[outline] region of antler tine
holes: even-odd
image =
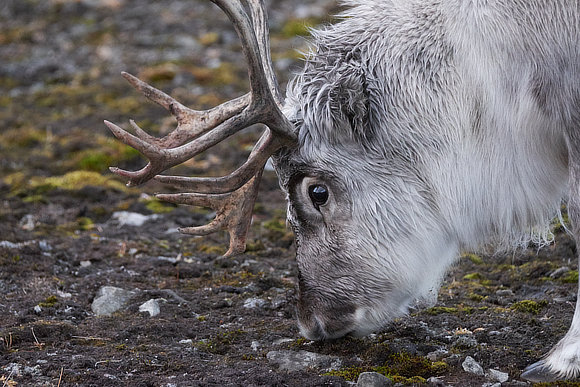
[[[265,5],[262,1],[252,0],[244,0],[251,11],[251,16],[253,25],[261,55],[264,60],[263,64],[266,77],[270,89],[275,101],[278,105],[282,104],[283,99],[277,79],[276,75],[273,69],[269,41],[269,30],[267,20]]]
[[[198,193],[209,194],[220,194],[234,191],[244,185],[258,170],[264,166],[270,156],[283,145],[279,137],[273,136],[270,130],[266,129],[245,163],[232,173],[226,176],[214,178],[210,177],[191,177],[179,176],[157,175],[154,179],[165,184],[171,185],[173,188],[188,190]]]
[[[187,234],[199,236],[207,235],[223,229],[227,229],[230,237],[230,243],[228,251],[224,255],[224,257],[240,254],[245,251],[247,232],[251,223],[251,217],[253,208],[258,191],[262,170],[259,170],[257,174],[244,185],[240,188],[232,192],[226,194],[210,195],[195,193],[165,194],[159,194],[155,196],[161,200],[179,204],[209,207],[216,210],[216,216],[214,220],[205,226],[181,228],[179,231]]]
[[[109,170],[124,177],[131,178],[127,184],[131,186],[139,185],[149,180],[161,172],[174,166],[182,163],[194,156],[201,153],[242,129],[256,123],[259,118],[257,114],[249,110],[244,110],[239,115],[235,115],[208,132],[193,141],[181,146],[174,148],[162,148],[156,145],[148,143],[124,130],[116,125],[105,120],[105,123],[117,138],[127,144],[133,147],[149,158],[149,163],[143,169],[134,172],[128,171],[113,167]]]
[[[232,22],[242,43],[242,49],[248,61],[248,71],[252,93],[252,100],[249,108],[259,113],[260,121],[264,123],[275,133],[292,141],[296,140],[293,126],[280,110],[281,97],[272,67],[269,53],[263,52],[270,46],[265,41],[268,35],[264,9],[262,4],[256,0],[244,0],[250,7],[253,19],[251,20],[240,1],[232,0],[211,0],[225,12]],[[260,35],[261,44],[257,42]]]
[[[149,135],[133,122],[131,123],[136,132],[137,136],[148,143],[157,145],[164,148],[170,148],[182,145],[187,142],[196,138],[205,133],[232,116],[240,113],[250,102],[250,94],[248,93],[242,96],[205,111],[199,111],[188,108],[167,94],[127,72],[122,72],[122,76],[136,89],[149,99],[168,110],[176,119],[178,123],[177,128],[163,138],[159,139]]]

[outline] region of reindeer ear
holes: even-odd
[[[347,131],[347,133],[341,133],[357,139],[365,138],[368,134],[368,99],[366,87],[366,79],[360,66],[355,66],[351,62],[340,67],[336,73],[334,81],[331,85],[329,92],[329,105],[335,126],[334,130],[342,131]]]

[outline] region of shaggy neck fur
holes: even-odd
[[[438,220],[463,249],[474,249],[490,244],[505,248],[524,244],[531,240],[546,241],[550,239],[549,223],[558,212],[567,189],[567,152],[563,136],[566,113],[561,106],[549,106],[557,94],[573,92],[562,69],[566,64],[553,55],[554,48],[543,47],[539,42],[556,45],[565,58],[575,47],[565,24],[553,37],[543,36],[530,46],[529,34],[547,34],[548,30],[530,14],[540,7],[552,7],[548,2],[538,1],[510,5],[511,9],[486,1],[371,1],[362,4],[346,3],[353,7],[343,14],[344,21],[324,30],[314,32],[315,45],[303,71],[289,88],[287,105],[296,109],[288,114],[299,123],[300,157],[306,162],[316,163],[322,153],[339,144],[355,144],[362,159],[384,159],[391,172],[415,174],[425,190],[434,196]],[[554,74],[541,72],[554,67]],[[561,17],[555,8],[552,12],[556,18]]]

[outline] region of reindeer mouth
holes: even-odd
[[[315,313],[310,316],[298,319],[298,326],[302,335],[310,340],[322,341],[338,339],[346,336],[351,335],[355,332],[354,315],[346,315],[334,316],[333,318],[323,317],[319,313]]]

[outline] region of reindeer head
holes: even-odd
[[[205,112],[188,109],[167,95],[128,74],[124,74],[130,83],[152,100],[169,110],[177,118],[178,128],[162,140],[152,137],[132,123],[136,136],[111,123],[105,122],[118,139],[139,150],[151,161],[141,171],[131,172],[112,167],[113,172],[128,178],[131,185],[140,184],[152,178],[195,193],[164,194],[157,197],[171,202],[213,207],[217,210],[216,219],[208,225],[183,229],[186,234],[203,235],[225,228],[230,232],[230,247],[226,256],[243,252],[258,184],[265,163],[271,155],[282,186],[288,197],[288,219],[296,235],[299,282],[298,319],[302,334],[311,339],[335,338],[348,334],[363,335],[381,327],[387,321],[404,313],[417,298],[433,298],[443,269],[434,262],[439,256],[454,254],[456,249],[446,244],[446,231],[434,214],[437,202],[421,172],[421,164],[410,162],[405,152],[385,153],[384,140],[379,132],[380,120],[373,116],[372,91],[356,58],[324,63],[329,68],[304,73],[316,75],[297,77],[285,101],[281,98],[269,55],[268,34],[263,3],[258,0],[244,0],[245,6],[234,0],[213,0],[230,17],[240,37],[248,63],[251,93]],[[230,175],[222,178],[193,178],[156,175],[164,170],[185,161],[240,130],[255,123],[264,123],[267,128],[245,164]]]
[[[281,186],[288,197],[288,218],[296,237],[299,274],[298,321],[302,334],[311,339],[324,339],[340,337],[346,334],[364,335],[380,328],[387,322],[406,313],[409,307],[435,301],[440,279],[446,266],[440,262],[450,262],[458,252],[438,214],[438,199],[420,162],[407,152],[387,144],[391,139],[380,126],[385,119],[371,107],[376,97],[371,81],[366,79],[363,64],[351,54],[348,60],[320,60],[323,53],[319,50],[288,90],[284,113],[298,130],[298,146],[282,149],[273,157]]]

